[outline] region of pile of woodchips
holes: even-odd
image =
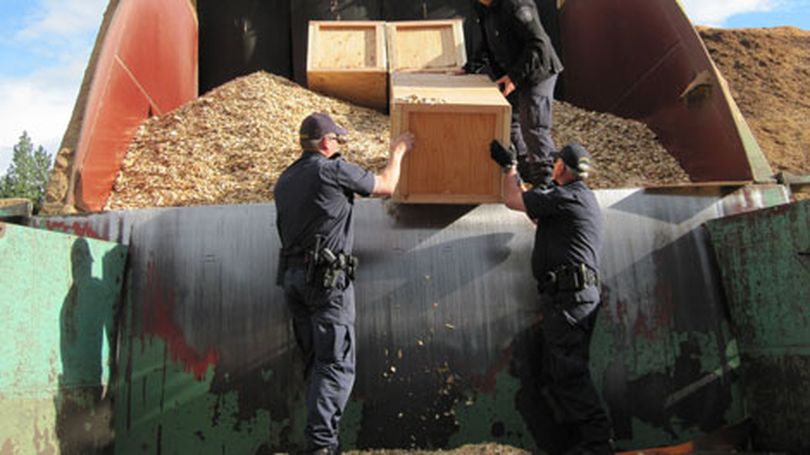
[[[381,169],[387,161],[390,126],[388,117],[378,112],[314,93],[284,78],[264,72],[258,72],[230,82],[166,115],[150,118],[142,124],[130,147],[106,207],[113,210],[151,207],[264,202],[273,199],[272,188],[280,173],[299,157],[298,129],[303,118],[315,111],[325,112],[350,131],[349,141],[340,150],[348,160],[375,171]],[[685,172],[657,141],[653,133],[643,124],[609,115],[585,111],[564,103],[555,103],[554,135],[558,145],[576,141],[585,145],[594,155],[598,171],[590,182],[593,188],[663,185],[689,182]]]

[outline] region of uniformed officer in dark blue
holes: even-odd
[[[525,212],[536,224],[535,242],[532,257],[532,272],[538,284],[541,317],[541,385],[542,395],[548,398],[558,423],[574,433],[568,454],[612,454],[610,421],[590,376],[589,363],[589,346],[600,302],[599,277],[599,256],[602,243],[602,214],[594,194],[584,182],[592,168],[591,157],[584,147],[578,144],[566,145],[555,156],[553,171],[554,185],[548,188],[534,188],[525,192],[519,185],[514,149],[507,150],[497,142],[492,142],[491,157],[504,169],[503,192],[505,205],[514,210]]]
[[[523,179],[537,186],[545,186],[551,183],[551,174],[553,163],[551,156],[556,150],[551,134],[554,90],[558,75],[564,69],[540,20],[535,0],[477,0],[475,7],[478,21],[482,35],[481,45],[465,68],[468,73],[488,73],[500,87],[504,95],[512,106],[512,117],[510,139],[517,149],[519,172]]]
[[[307,453],[330,454],[339,452],[338,425],[354,383],[356,339],[354,331],[355,311],[353,281],[357,260],[352,255],[354,237],[353,224],[353,208],[355,195],[391,196],[398,182],[403,155],[413,146],[413,135],[406,133],[391,141],[388,165],[377,175],[341,158],[338,153],[339,139],[348,133],[324,113],[313,113],[304,119],[300,127],[300,141],[303,151],[299,159],[281,174],[274,189],[277,212],[277,228],[281,241],[279,272],[279,284],[283,286],[285,299],[292,314],[294,334],[304,356],[308,384],[306,398],[308,412],[305,433],[307,440]]]

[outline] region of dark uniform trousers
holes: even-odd
[[[520,86],[506,98],[512,107],[510,138],[516,149],[518,156],[523,157],[529,162],[540,163],[546,177],[550,180],[553,163],[552,153],[556,151],[556,147],[551,135],[554,91],[558,74],[553,74],[539,83]]]
[[[345,289],[327,289],[306,283],[306,268],[302,266],[292,266],[284,274],[284,293],[286,302],[292,314],[296,342],[303,352],[307,384],[306,401],[308,412],[305,433],[310,450],[325,447],[338,447],[338,425],[350,395],[355,378],[354,290],[350,281]]]
[[[575,323],[570,321],[559,307],[554,306],[546,301],[542,306],[543,318],[541,328],[541,392],[554,412],[555,420],[567,428],[571,433],[570,441],[573,446],[568,453],[575,454],[613,454],[611,446],[612,427],[590,374],[589,363],[589,347],[598,310],[593,311],[587,316]]]

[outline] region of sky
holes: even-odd
[[[7,171],[12,155],[13,146],[17,144],[22,133],[26,131],[36,146],[42,145],[52,155],[56,153],[70,118],[86,66],[107,4],[107,0],[0,0],[0,79],[0,176]],[[764,27],[790,25],[810,30],[810,0],[680,0],[693,24],[727,28]]]

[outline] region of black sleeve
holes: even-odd
[[[566,204],[569,198],[565,191],[557,187],[546,189],[532,189],[522,194],[527,216],[531,219],[540,220],[545,217],[556,216],[564,212]]]
[[[476,18],[481,36],[480,42],[472,54],[470,59],[465,64],[463,67],[464,71],[468,74],[487,74],[489,69],[489,50],[487,41],[485,28],[482,23],[483,18],[482,18],[480,13],[476,11]],[[481,6],[476,4],[476,8]]]
[[[353,163],[339,159],[334,161],[337,184],[344,189],[362,196],[367,197],[373,192],[375,181],[374,174]]]
[[[543,60],[543,44],[546,34],[541,24],[538,11],[533,2],[518,2],[513,13],[513,31],[524,41],[524,47],[513,65],[507,69],[507,73],[515,84],[519,86],[538,68]]]
[[[482,42],[477,49],[470,60],[465,63],[463,67],[466,74],[489,74],[489,60],[487,46],[485,42]]]

